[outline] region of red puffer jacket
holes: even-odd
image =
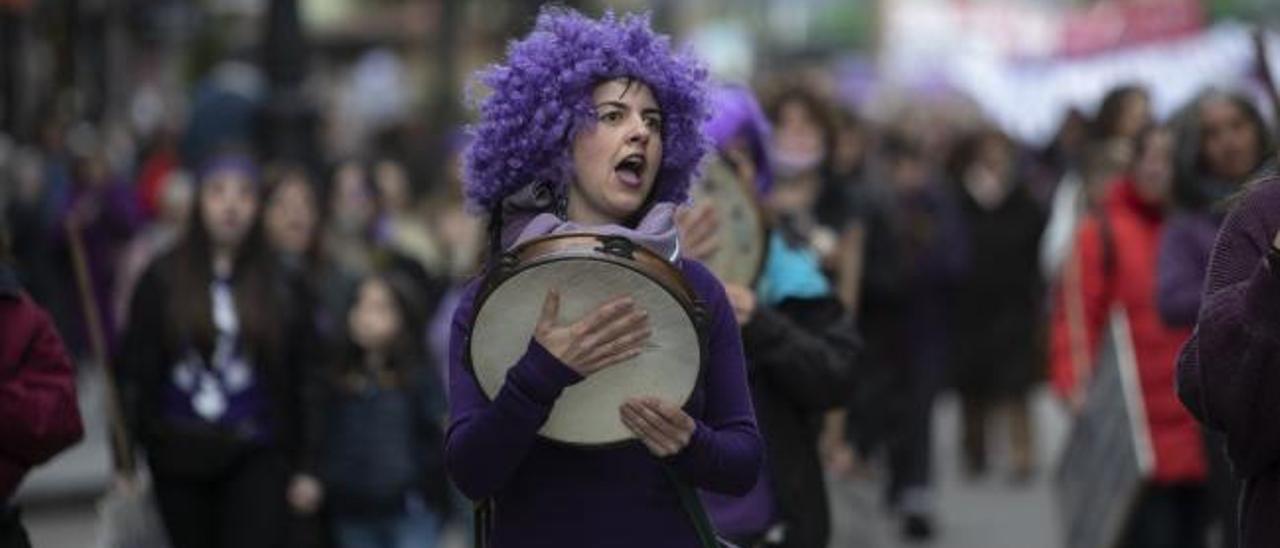
[[[84,434],[76,396],[75,373],[61,340],[48,315],[21,290],[12,271],[0,264],[0,504],[10,498],[29,469],[46,461],[59,452],[79,441]]]
[[[1068,400],[1082,395],[1111,309],[1117,305],[1127,312],[1156,463],[1153,482],[1164,484],[1203,481],[1206,476],[1206,464],[1199,425],[1180,403],[1175,392],[1175,370],[1180,347],[1190,337],[1190,329],[1167,327],[1159,317],[1155,298],[1157,256],[1164,216],[1161,210],[1143,202],[1129,179],[1117,183],[1109,192],[1100,213],[1106,216],[1105,223],[1095,215],[1084,222],[1078,230],[1075,251],[1054,294],[1051,342],[1051,382],[1056,392]]]

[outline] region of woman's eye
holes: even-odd
[[[654,116],[650,116],[645,119],[645,122],[648,127],[655,130],[661,129],[662,125],[662,118]]]
[[[600,120],[608,122],[617,122],[622,120],[622,113],[618,111],[609,111],[601,115]]]

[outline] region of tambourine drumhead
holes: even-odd
[[[692,188],[694,204],[710,200],[716,211],[720,228],[720,247],[705,264],[723,282],[752,287],[761,271],[766,251],[766,232],[761,212],[755,198],[754,189],[746,182],[742,181],[724,160],[714,156],[707,164],[703,176]]]
[[[481,303],[472,329],[470,349],[472,367],[484,391],[492,400],[504,384],[507,372],[526,353],[548,289],[556,288],[561,294],[560,322],[576,321],[607,300],[628,293],[648,312],[652,335],[649,346],[636,358],[605,368],[565,390],[554,405],[548,420],[539,433],[546,438],[573,444],[607,444],[634,437],[622,423],[618,412],[625,399],[640,396],[655,396],[677,404],[686,402],[697,380],[701,358],[698,335],[690,310],[668,290],[645,273],[613,261],[581,256],[542,257],[518,269],[493,289]]]

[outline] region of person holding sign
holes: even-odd
[[[1055,297],[1051,334],[1050,374],[1052,386],[1074,411],[1080,411],[1110,311],[1117,308],[1127,316],[1141,397],[1154,456],[1154,468],[1144,493],[1129,516],[1121,545],[1131,548],[1204,545],[1207,511],[1205,497],[1206,464],[1201,433],[1193,418],[1179,405],[1172,386],[1175,360],[1180,346],[1189,334],[1186,328],[1168,328],[1158,316],[1155,298],[1158,245],[1171,195],[1173,175],[1173,137],[1167,129],[1154,127],[1142,131],[1136,141],[1134,160],[1128,175],[1113,185],[1097,213],[1082,224],[1076,237],[1076,249],[1064,268],[1063,280]]]

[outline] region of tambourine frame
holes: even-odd
[[[476,299],[469,325],[464,363],[466,370],[479,382],[472,360],[472,347],[474,340],[471,331],[485,303],[502,282],[524,269],[562,261],[588,258],[605,262],[628,269],[655,282],[667,290],[682,305],[695,329],[699,350],[697,381],[690,393],[690,397],[705,380],[708,357],[708,320],[704,305],[687,281],[681,276],[663,276],[659,278],[634,266],[638,256],[650,261],[659,261],[671,268],[675,267],[648,249],[620,236],[573,232],[545,236],[527,241],[502,254],[498,265],[490,269],[482,283],[482,288]],[[585,238],[599,239],[602,246],[594,249],[598,254],[573,253],[554,255],[524,263],[520,257],[563,240]],[[604,450],[624,447],[640,441],[634,438],[602,443],[582,443],[559,440],[544,436],[539,432],[537,436],[541,441],[560,446],[591,450]],[[492,398],[482,389],[481,393],[492,403]],[[683,410],[687,400],[679,404]]]
[[[732,176],[730,177],[739,188],[749,205],[759,220],[757,234],[761,247],[761,252],[750,278],[749,287],[754,288],[763,272],[764,265],[768,254],[769,240],[769,223],[754,187],[754,182],[745,181],[737,175],[735,162],[723,154],[717,154],[716,159],[723,163]]]

